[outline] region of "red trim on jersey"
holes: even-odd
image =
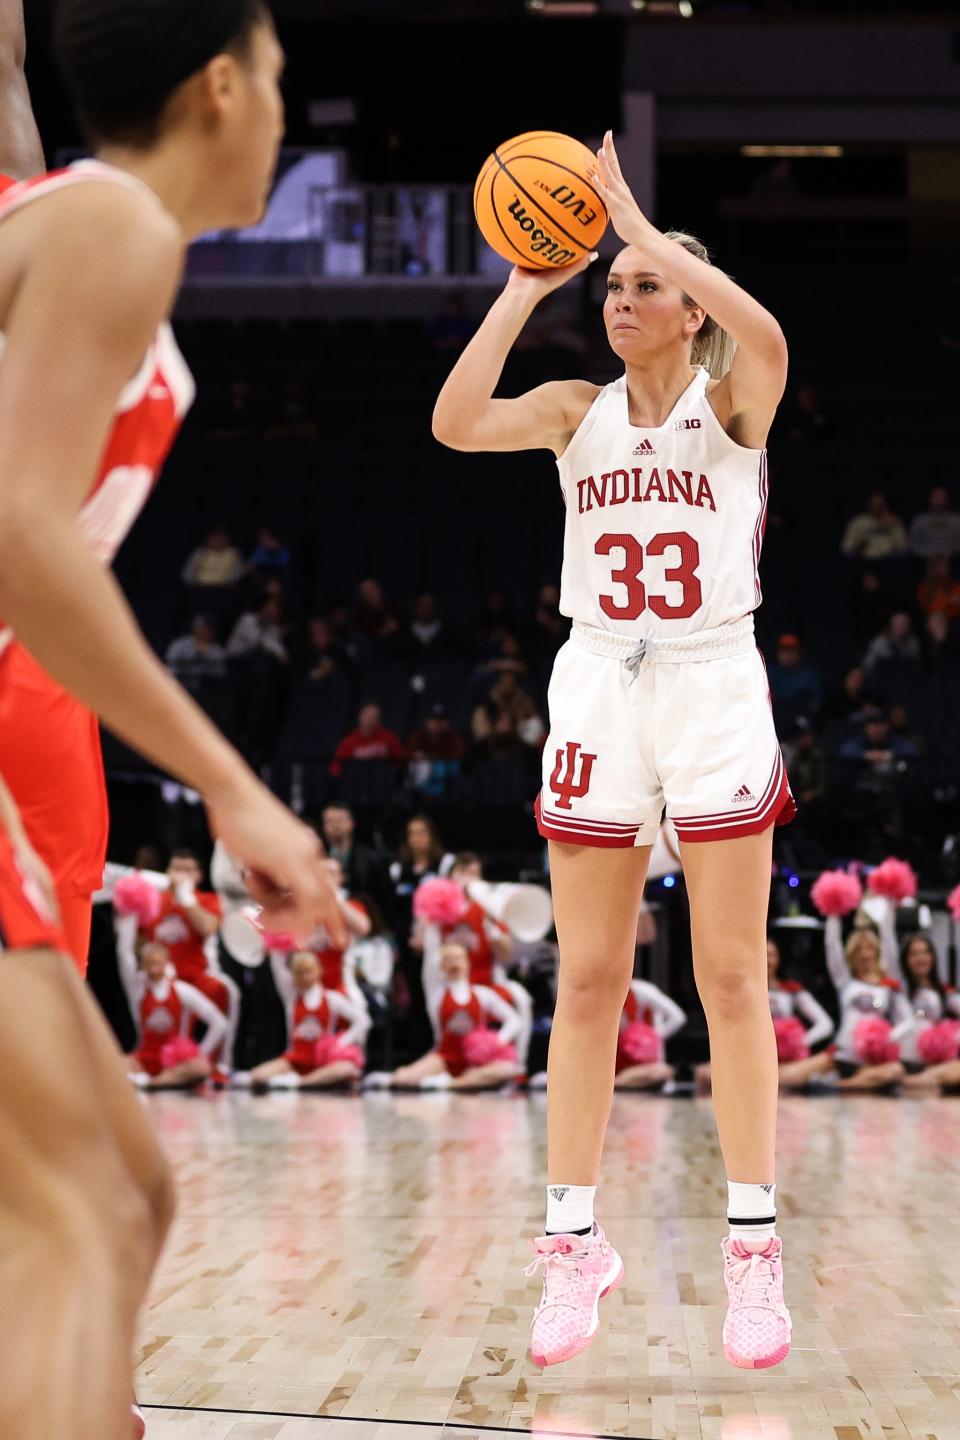
[[[765,450],[760,457],[758,488],[759,492],[760,508],[754,532],[753,547],[755,578],[755,600],[758,607],[762,602],[762,591],[759,576],[759,564],[765,530],[769,490],[767,460]]]
[[[639,824],[625,825],[565,817],[557,817],[555,812],[544,811],[539,795],[534,807],[539,832],[542,837],[570,844],[579,844],[602,848],[633,848],[639,829]]]
[[[773,778],[761,805],[749,814],[733,812],[706,818],[698,817],[691,827],[689,820],[672,816],[678,836],[685,844],[735,838],[761,833],[772,825],[783,825],[792,821],[798,811],[782,759],[779,752]]]

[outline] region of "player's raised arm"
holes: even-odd
[[[42,172],[44,168],[43,152],[24,72],[26,45],[22,0],[0,0],[0,174],[16,179],[22,179]]]
[[[517,399],[493,399],[508,355],[538,303],[553,290],[587,269],[592,256],[561,270],[537,273],[516,268],[449,376],[434,407],[433,436],[449,448],[464,451],[508,451],[547,448],[561,454],[599,388],[580,381],[547,382]]]
[[[347,938],[332,887],[320,868],[317,838],[278,803],[155,657],[143,638],[116,583],[78,532],[77,514],[90,491],[121,388],[138,369],[172,301],[182,268],[183,239],[171,217],[123,186],[89,184],[66,189],[8,224],[7,245],[23,248],[24,274],[7,307],[5,360],[0,370],[0,614],[48,673],[90,707],[124,740],[205,796],[225,844],[253,872],[257,899],[287,912],[287,927],[309,932],[321,918],[344,944]],[[291,906],[279,893],[298,891]]]

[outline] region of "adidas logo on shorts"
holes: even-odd
[[[732,798],[732,803],[737,804],[755,803],[755,798],[746,786],[741,786],[737,793]]]
[[[655,456],[657,452],[650,442],[649,438],[645,438],[633,451],[633,456]]]

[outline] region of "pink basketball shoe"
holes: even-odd
[[[782,1242],[777,1236],[765,1241],[749,1241],[728,1237],[722,1243],[725,1266],[725,1279],[729,1303],[723,1330],[724,1355],[727,1361],[740,1368],[764,1368],[776,1365],[785,1359],[790,1349],[792,1322],[783,1294]]]
[[[595,1224],[593,1234],[586,1236],[563,1234],[540,1237],[530,1243],[537,1257],[525,1268],[525,1275],[532,1276],[541,1264],[544,1269],[543,1294],[533,1316],[530,1351],[534,1364],[543,1367],[571,1359],[588,1348],[597,1332],[599,1300],[620,1286],[624,1272],[621,1258],[607,1241],[602,1229]]]
[[[132,1433],[132,1440],[144,1440],[146,1433],[146,1425],[143,1413],[135,1400],[131,1407]]]

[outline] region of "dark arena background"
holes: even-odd
[[[371,922],[348,968],[370,1019],[363,1081],[323,1093],[250,1086],[249,1076],[287,1043],[275,962],[220,935],[208,945],[234,1047],[202,1087],[144,1094],[180,1182],[179,1216],[144,1321],[137,1381],[152,1440],[397,1440],[510,1433],[685,1440],[960,1440],[960,1085],[910,1084],[910,1073],[858,1091],[827,1070],[781,1094],[778,1185],[794,1330],[791,1357],[770,1372],[732,1370],[721,1349],[723,1176],[707,1079],[708,1031],[694,981],[684,875],[666,836],[638,930],[635,979],[658,986],[686,1017],[665,1044],[670,1077],[650,1090],[615,1094],[598,1205],[628,1269],[591,1349],[567,1364],[540,1371],[526,1354],[535,1283],[522,1275],[540,1221],[546,1138],[544,1074],[555,995],[556,933],[509,923],[506,884],[549,890],[547,852],[535,823],[552,663],[570,628],[558,612],[564,506],[550,453],[461,454],[434,441],[430,419],[441,385],[509,274],[474,225],[472,187],[486,156],[510,136],[548,126],[597,147],[609,127],[639,205],[660,229],[689,230],[779,320],[791,349],[788,387],[771,435],[758,636],[799,817],[776,834],[769,919],[782,970],[837,1022],[837,990],[824,956],[862,925],[896,954],[907,935],[930,937],[943,986],[957,985],[960,896],[960,12],[952,4],[785,0],[273,0],[287,68],[288,135],[268,216],[256,231],[208,236],[192,248],[174,326],[199,397],[146,511],[117,559],[117,573],[151,645],[278,794],[317,828]],[[376,1082],[431,1048],[415,889],[450,870],[484,876],[486,908],[502,917],[496,959],[526,1019],[526,1067],[515,1081],[478,1093],[379,1089]],[[96,911],[90,982],[126,1050],[136,1047],[112,888],[131,866],[161,876],[175,850],[190,849],[242,931],[243,878],[216,863],[200,797],[105,735],[112,827],[108,883]],[[620,372],[601,323],[607,264],[620,245],[611,227],[596,266],[537,309],[509,360],[499,395],[574,376],[606,384]],[[27,0],[28,79],[50,166],[84,153],[50,55],[50,6]],[[825,918],[810,891],[825,870],[855,874],[864,897],[843,919]],[[873,872],[891,857],[912,867],[896,870],[893,899],[870,886]]]

